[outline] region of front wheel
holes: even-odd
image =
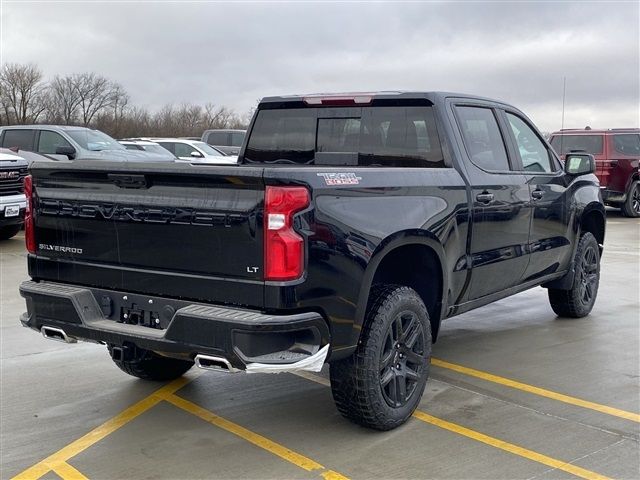
[[[622,205],[621,209],[623,214],[627,217],[633,217],[635,218],[640,217],[640,184],[638,181],[634,181],[630,186],[627,196],[626,201]]]
[[[580,238],[574,260],[574,268],[575,272],[572,286],[569,290],[548,289],[549,301],[554,312],[561,317],[579,318],[588,315],[591,311],[595,302],[599,285],[600,267],[600,258],[598,242],[590,232],[586,232]]]
[[[11,226],[0,227],[0,240],[7,240],[15,236],[21,229],[21,225],[9,225]]]
[[[428,312],[420,296],[410,287],[391,285],[377,285],[372,290],[360,342],[354,354],[343,360],[332,362],[330,368],[332,394],[339,412],[348,419],[363,426],[380,430],[390,430],[404,423],[414,412],[423,394],[429,372],[432,339]]]

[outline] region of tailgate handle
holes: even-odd
[[[117,186],[121,188],[147,188],[147,181],[145,175],[115,174],[108,174],[108,178]]]

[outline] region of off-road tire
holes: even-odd
[[[429,373],[432,339],[428,312],[420,296],[412,288],[396,285],[377,285],[372,288],[359,344],[353,355],[343,360],[335,361],[330,364],[330,373],[332,393],[338,411],[346,418],[363,426],[379,430],[390,430],[401,425],[412,415],[421,399]],[[388,373],[394,369],[393,375],[405,373],[405,386],[411,384],[412,392],[405,398],[406,404],[392,406],[386,389],[391,387],[391,382],[387,383],[388,387],[383,387],[384,377],[382,372]],[[389,348],[389,341],[394,342],[393,335],[402,340],[402,335],[396,330],[399,318],[401,328],[406,324],[405,340],[409,340],[413,337],[410,333],[420,337],[414,341],[413,348],[420,347],[415,351],[409,351],[412,347],[399,341],[393,346],[399,350],[391,352]],[[408,364],[398,364],[401,368],[394,371],[399,352],[405,352],[403,361]],[[395,355],[390,367],[382,368],[383,360],[389,358],[388,353]],[[401,390],[393,376],[393,390],[399,392]],[[408,324],[415,319],[415,332]],[[410,380],[409,371],[412,376],[415,380]],[[410,358],[419,363],[412,363]]]
[[[123,360],[121,361],[113,360],[117,367],[129,375],[146,380],[159,381],[163,381],[172,380],[178,378],[188,371],[194,364],[194,362],[166,357],[161,356],[153,352],[146,350],[138,349],[136,353],[136,358],[131,360]],[[109,353],[111,354],[111,346],[108,346]]]
[[[0,229],[0,240],[7,240],[15,236],[21,229],[21,225],[12,225],[8,226],[2,227]]]
[[[548,288],[548,293],[551,306],[554,312],[561,317],[582,318],[590,313],[596,300],[599,282],[600,268],[600,255],[598,242],[590,232],[585,232],[580,238],[574,259],[574,265],[575,273],[571,289],[565,290]]]
[[[625,201],[621,206],[621,210],[624,216],[629,217],[635,218],[640,217],[640,184],[637,180],[632,182],[627,193],[627,197]]]

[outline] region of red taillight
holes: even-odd
[[[36,247],[34,227],[33,208],[33,189],[32,176],[28,174],[24,179],[24,191],[26,198],[25,221],[25,239],[26,247],[29,253],[36,253]]]
[[[309,192],[305,187],[275,187],[267,186],[265,197],[264,232],[265,280],[281,281],[297,279],[302,276],[304,269],[304,239],[293,229],[293,217],[295,213],[307,207],[310,203]]]

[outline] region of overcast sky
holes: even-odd
[[[122,84],[131,96],[132,103],[154,109],[165,103],[217,103],[245,113],[262,96],[314,92],[392,90],[441,90],[471,93],[505,100],[524,110],[543,131],[561,128],[563,76],[567,81],[565,127],[609,127],[640,126],[640,2],[434,3],[320,3],[126,2],[14,2],[3,0],[1,42],[3,62],[37,63],[48,76],[89,71],[100,73]]]

